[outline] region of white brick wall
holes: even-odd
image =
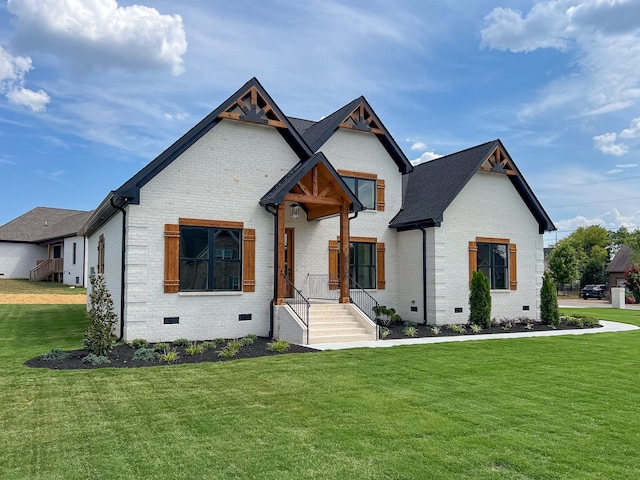
[[[127,320],[126,339],[145,338],[151,341],[167,341],[182,337],[199,340],[221,337],[237,337],[252,333],[267,336],[269,329],[269,303],[273,295],[273,216],[258,204],[259,199],[299,160],[274,127],[223,120],[141,189],[141,204],[128,206],[127,274]],[[164,224],[177,224],[180,217],[243,222],[245,228],[256,228],[256,292],[185,294],[165,294],[163,290],[164,260]],[[164,325],[164,317],[179,317],[179,324]],[[252,314],[252,320],[238,321],[238,314]]]
[[[428,252],[434,257],[428,261],[430,269],[428,283],[428,322],[442,324],[467,322],[469,313],[468,301],[469,286],[468,242],[480,237],[506,238],[517,245],[517,290],[492,290],[492,318],[515,318],[520,317],[539,318],[539,293],[543,271],[543,236],[538,233],[539,225],[506,175],[483,172],[477,172],[444,213],[444,220],[441,227],[429,229],[433,232],[428,241]],[[453,313],[456,307],[462,307],[463,313]],[[530,311],[524,311],[522,306],[529,306]]]
[[[71,285],[84,286],[84,238],[79,236],[72,237],[64,238],[63,254],[64,260],[64,271],[63,280],[64,284]],[[76,245],[75,264],[73,254],[74,244]]]
[[[36,266],[36,261],[46,259],[48,254],[46,245],[45,247],[32,244],[24,243],[0,242],[0,278],[29,278],[29,271]]]

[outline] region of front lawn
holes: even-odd
[[[77,348],[87,323],[82,305],[0,305],[0,479],[154,478],[331,479],[449,479],[623,479],[640,477],[637,452],[640,441],[640,384],[637,380],[640,352],[640,332],[470,342],[286,355],[219,363],[125,369],[57,371],[27,368],[22,362],[52,348]],[[639,311],[595,310],[607,319],[618,316],[640,325]]]
[[[0,279],[0,294],[53,294],[76,295],[86,295],[86,289],[82,287],[76,287],[54,282],[32,282],[27,279],[6,279]]]

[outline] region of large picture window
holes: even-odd
[[[477,243],[477,267],[478,271],[482,271],[489,279],[491,289],[509,289],[508,278],[508,245],[495,243]]]
[[[242,269],[242,230],[210,227],[180,226],[180,252],[179,279],[180,291],[240,291],[242,283],[241,273]]]

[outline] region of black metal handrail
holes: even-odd
[[[349,277],[349,294],[351,303],[355,305],[376,324],[376,314],[374,309],[378,306],[378,302],[368,292],[358,285],[358,284],[353,278]]]
[[[306,343],[309,344],[309,316],[310,302],[302,294],[300,290],[298,290],[288,278],[284,277],[285,282],[291,287],[293,293],[293,297],[284,299],[285,303],[290,307],[307,328],[307,339]]]

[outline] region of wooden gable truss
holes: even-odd
[[[241,95],[217,116],[223,118],[262,124],[280,128],[286,128],[285,122],[279,117],[275,110],[261,94],[255,86],[251,86],[245,93]]]
[[[510,159],[506,155],[504,151],[498,145],[480,167],[480,170],[489,172],[500,173],[515,176],[517,173]]]
[[[380,126],[375,116],[368,109],[362,101],[338,126],[341,128],[345,128],[368,132],[380,135],[384,135],[384,131]]]

